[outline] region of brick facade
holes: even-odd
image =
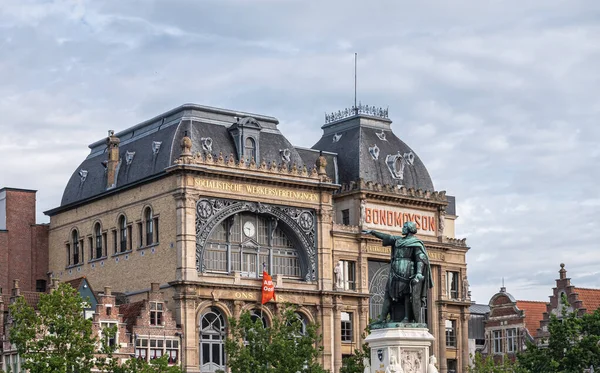
[[[0,192],[0,214],[4,219],[0,228],[0,286],[5,294],[12,281],[18,278],[22,291],[36,291],[36,280],[47,281],[48,263],[48,224],[36,224],[36,191],[10,188],[2,188]]]

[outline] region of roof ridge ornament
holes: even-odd
[[[330,114],[325,114],[325,123],[331,123],[342,119],[360,114],[363,114],[371,116],[385,119],[389,119],[389,108],[385,108],[367,105],[363,105],[360,101],[358,105],[353,105],[352,107],[337,111]]]

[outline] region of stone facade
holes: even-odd
[[[338,373],[343,359],[362,344],[361,335],[370,318],[377,317],[390,251],[378,240],[360,233],[362,229],[375,229],[396,235],[403,221],[416,220],[431,259],[434,287],[430,293],[427,316],[435,340],[431,351],[439,358],[440,373],[465,372],[468,359],[468,322],[470,301],[466,269],[466,242],[454,237],[455,199],[435,190],[421,161],[391,133],[389,120],[359,114],[328,125],[323,138],[313,149],[294,148],[279,132],[274,118],[187,104],[123,132],[110,135],[108,141],[91,144],[92,152],[68,182],[62,206],[50,211],[50,273],[63,281],[84,275],[92,283],[125,293],[131,304],[156,291],[146,285],[159,282],[165,304],[181,329],[181,362],[187,372],[211,372],[223,366],[222,347],[228,319],[249,310],[269,323],[285,301],[298,305],[299,318],[319,324],[323,342],[322,362],[325,368]],[[323,145],[336,140],[338,144],[353,138],[350,131],[362,131],[379,143],[383,163],[362,168],[358,179],[341,168],[352,154],[337,153]],[[277,301],[260,305],[261,274],[263,267],[273,275]],[[371,166],[392,174],[384,180],[365,179]],[[107,143],[111,148],[112,169],[104,171],[103,165]],[[384,185],[390,177],[401,177],[405,179]],[[154,236],[148,244],[148,229]],[[97,251],[97,236],[102,247]]]

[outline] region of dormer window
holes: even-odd
[[[164,303],[160,302],[150,302],[150,325],[155,326],[161,326],[163,321]]]
[[[250,137],[247,137],[245,141],[245,156],[250,160],[252,159],[256,160],[256,143],[254,139]]]

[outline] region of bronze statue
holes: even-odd
[[[370,234],[383,240],[383,246],[391,246],[391,257],[390,270],[381,314],[378,323],[385,323],[389,314],[391,322],[425,324],[425,318],[424,311],[427,299],[427,291],[433,287],[429,258],[425,248],[423,242],[414,236],[417,232],[416,223],[407,221],[403,226],[402,231],[403,236],[394,236],[379,232],[368,230],[362,232],[366,234]]]

